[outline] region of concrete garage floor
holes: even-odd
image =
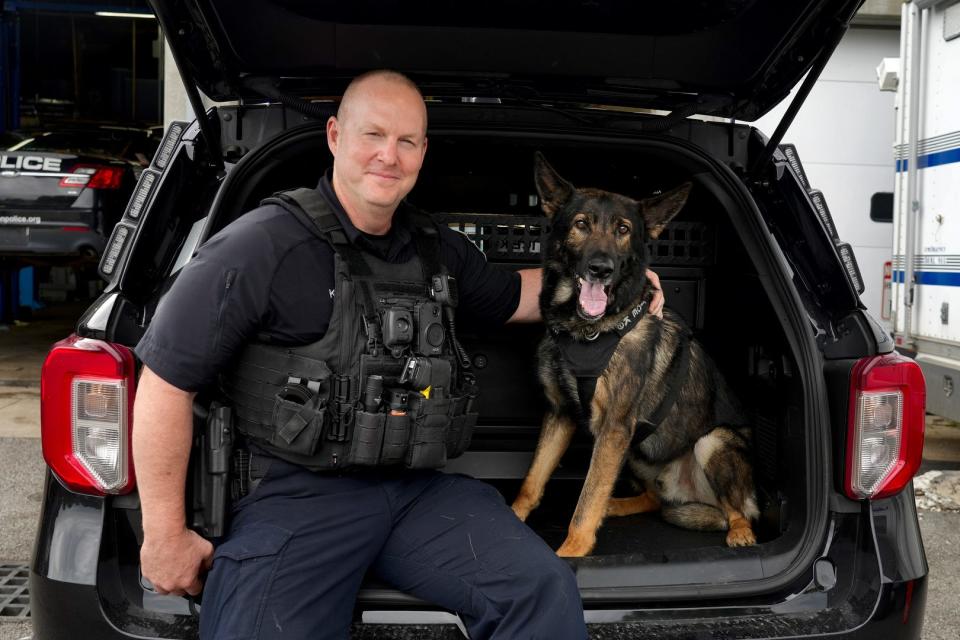
[[[28,563],[32,550],[32,541],[39,512],[45,467],[40,442],[40,369],[50,346],[71,334],[76,320],[86,308],[86,304],[56,305],[37,312],[30,323],[0,329],[0,488],[0,563]],[[930,578],[923,636],[925,640],[955,640],[960,621],[956,595],[960,590],[960,425],[928,415],[923,464],[915,482],[921,527],[930,569]],[[31,638],[30,622],[0,617],[0,640],[18,640]]]
[[[40,371],[47,353],[54,344],[72,333],[75,322],[88,306],[85,302],[53,306],[34,312],[31,321],[14,325],[0,325],[0,437],[26,438],[39,437]]]

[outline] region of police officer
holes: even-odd
[[[230,531],[218,548],[186,527],[184,497],[196,392],[236,369],[251,341],[300,346],[319,341],[334,324],[341,254],[361,252],[383,263],[402,265],[420,257],[418,219],[403,199],[414,186],[427,148],[425,104],[415,84],[398,73],[377,70],[355,79],[345,92],[338,113],[327,122],[327,140],[335,162],[315,191],[344,243],[341,250],[284,207],[271,203],[248,213],[206,241],[163,299],[136,352],[144,364],[135,405],[133,445],[143,517],[142,571],[160,594],[195,595],[204,590],[200,628],[202,638],[346,638],[358,589],[368,569],[397,588],[458,613],[474,638],[583,638],[586,634],[577,584],[570,568],[515,516],[494,488],[471,478],[432,470],[373,466],[361,471],[312,471],[307,461],[251,439],[260,480],[255,488],[234,504]],[[539,319],[540,269],[513,273],[491,267],[464,236],[437,226],[440,263],[459,282],[459,314],[489,325]]]

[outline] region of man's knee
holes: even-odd
[[[529,597],[535,601],[535,605],[538,611],[552,611],[557,615],[570,616],[582,620],[582,605],[575,575],[567,563],[556,556],[555,559],[538,567],[529,578]]]

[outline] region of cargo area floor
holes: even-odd
[[[726,532],[707,532],[693,531],[674,526],[664,521],[658,512],[606,518],[598,533],[597,544],[591,556],[638,554],[644,556],[648,561],[657,562],[661,551],[675,551],[715,546],[724,548]],[[566,537],[570,521],[573,515],[582,485],[579,481],[554,481],[549,483],[541,504],[527,519],[527,524],[554,549],[558,548]],[[510,504],[517,491],[506,492],[507,487],[499,487]]]

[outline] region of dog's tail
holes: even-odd
[[[687,529],[706,531],[724,531],[728,529],[728,522],[722,511],[717,507],[702,503],[692,502],[675,505],[663,505],[661,509],[662,517],[669,523]]]

